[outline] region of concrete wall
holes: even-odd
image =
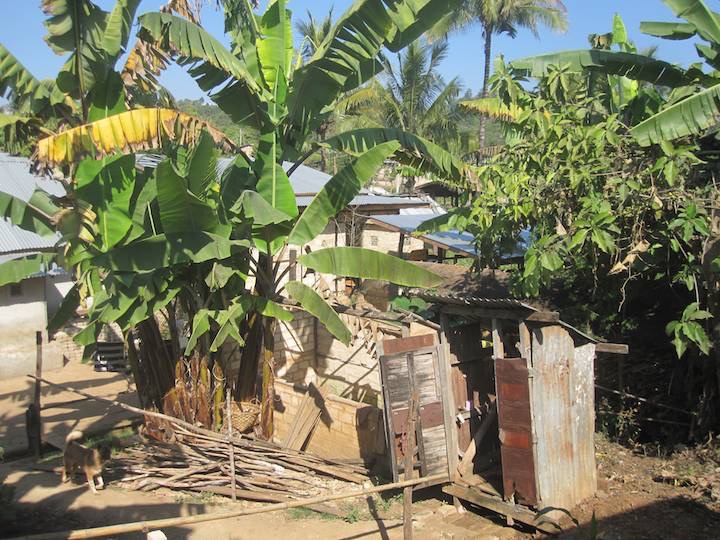
[[[70,275],[66,274],[61,275],[47,276],[44,278],[45,290],[45,295],[47,306],[47,314],[50,319],[57,311],[62,301],[71,289],[74,283]]]
[[[361,247],[375,250],[394,255],[398,255],[400,233],[389,231],[371,223],[366,223],[361,236]],[[416,250],[422,250],[425,246],[423,241],[410,235],[406,235],[403,245],[403,253],[408,254]]]
[[[45,289],[44,278],[31,278],[16,284],[0,287],[0,377],[21,376],[35,371],[36,355],[36,331],[41,331],[43,336],[43,342],[47,344],[47,335],[45,330],[47,326],[47,317],[45,299]],[[51,355],[43,354],[48,358],[44,364],[49,370],[62,366],[61,358],[55,358]]]

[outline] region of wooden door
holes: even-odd
[[[414,391],[418,392],[419,402],[419,413],[416,429],[416,439],[418,443],[421,476],[425,476],[448,471],[446,434],[439,371],[439,354],[434,335],[429,334],[398,339],[385,340],[381,343],[380,363],[383,391],[387,440],[390,451],[393,479],[397,481],[403,468],[405,448],[403,442],[409,410],[409,400]]]
[[[507,500],[514,496],[515,500],[530,505],[537,505],[537,496],[534,449],[532,433],[529,379],[529,374],[526,360],[522,358],[495,358],[495,365],[498,411],[499,438],[501,446],[501,455],[504,496]]]

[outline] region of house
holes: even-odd
[[[47,324],[59,307],[63,298],[73,286],[72,278],[64,270],[38,262],[37,271],[29,277],[17,283],[8,283],[10,277],[0,275],[0,363],[0,377],[20,376],[34,371],[36,359],[36,333],[40,332],[44,350],[43,359],[45,369],[53,369],[62,366],[65,344],[51,339],[47,332]],[[61,183],[48,177],[31,174],[29,159],[0,153],[0,192],[6,193],[27,202],[36,188],[42,189],[54,195],[60,196],[66,193]],[[26,257],[56,251],[60,236],[44,237],[17,227],[4,218],[0,218],[0,264]]]

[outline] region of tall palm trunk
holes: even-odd
[[[493,27],[488,25],[484,30],[485,39],[484,48],[484,68],[482,92],[482,97],[487,99],[489,91],[488,85],[490,74],[490,66],[492,50],[492,41]],[[485,148],[486,132],[486,128],[487,116],[481,114],[479,124],[479,145],[480,149]]]

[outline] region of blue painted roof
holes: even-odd
[[[431,233],[422,235],[421,238],[425,238],[431,241],[445,246],[452,251],[466,254],[472,256],[476,255],[473,235],[455,230]],[[415,214],[383,215],[371,215],[372,219],[389,225],[395,228],[400,229],[409,234],[414,232],[421,224],[430,219],[438,217],[438,214],[430,213],[419,213]]]

